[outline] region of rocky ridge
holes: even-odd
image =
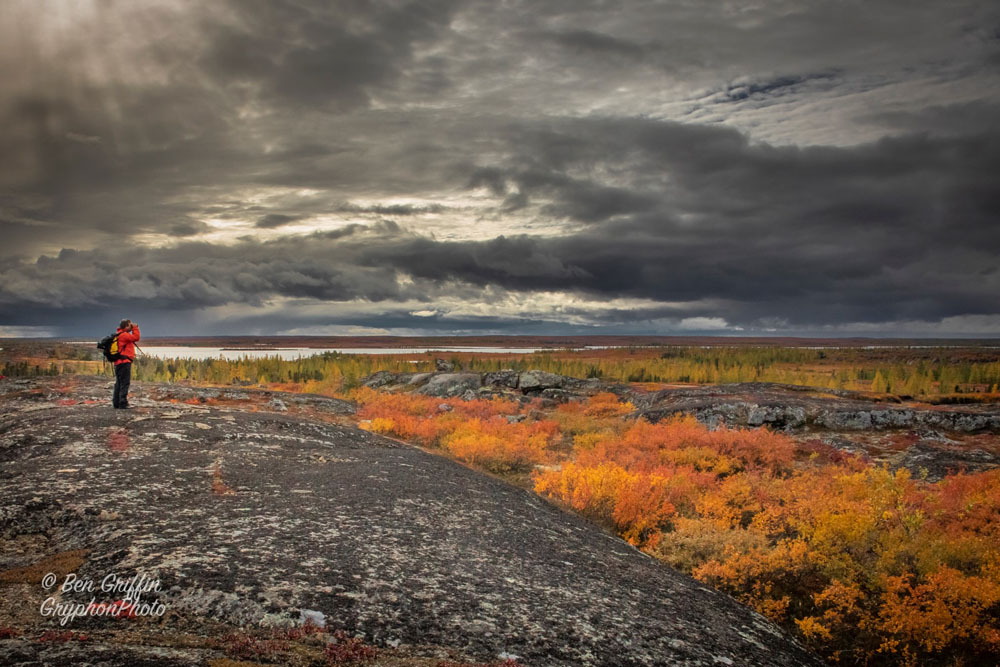
[[[412,391],[417,394],[446,398],[456,397],[468,400],[501,396],[527,402],[540,397],[551,404],[572,400],[581,400],[600,392],[613,392],[637,406],[635,415],[656,421],[672,414],[689,413],[710,426],[765,426],[789,432],[808,428],[858,431],[909,428],[935,428],[968,433],[1000,433],[1000,410],[995,406],[965,406],[961,407],[919,406],[879,401],[860,393],[769,383],[741,383],[701,386],[678,386],[653,392],[637,390],[628,385],[606,382],[599,379],[581,379],[535,370],[522,371],[503,370],[489,373],[455,372],[394,373],[382,371],[362,379],[363,386],[388,391]]]
[[[486,373],[464,372],[449,369],[445,371],[413,373],[397,373],[381,371],[362,379],[363,386],[386,391],[412,391],[418,394],[446,398],[456,397],[466,400],[502,396],[526,402],[539,398],[552,404],[568,400],[578,400],[602,391],[630,392],[626,385],[613,385],[597,379],[580,379],[537,370],[518,371],[509,369]]]
[[[740,383],[704,386],[680,385],[649,392],[626,385],[594,379],[577,379],[536,370],[472,373],[449,369],[428,373],[377,373],[362,380],[364,385],[384,391],[406,391],[444,398],[457,397],[465,399],[501,397],[526,403],[537,401],[550,408],[561,402],[583,400],[599,392],[613,392],[637,407],[631,418],[645,418],[654,422],[678,414],[690,414],[710,427],[765,427],[786,433],[800,440],[819,440],[828,445],[898,467],[906,467],[913,473],[935,480],[954,470],[978,471],[1000,466],[1000,405],[950,407],[909,404],[854,392],[768,383]]]

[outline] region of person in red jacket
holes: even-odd
[[[127,409],[131,407],[128,402],[128,392],[130,387],[132,363],[135,357],[135,343],[140,340],[140,331],[138,325],[127,319],[122,319],[117,330],[119,354],[121,358],[114,362],[116,379],[112,403],[115,408]]]

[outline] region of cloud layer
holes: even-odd
[[[163,334],[373,330],[396,332],[795,332],[1000,335],[1000,159],[999,98],[1000,9],[988,2],[809,6],[798,3],[626,3],[615,12],[598,2],[234,2],[161,2],[13,2],[0,39],[0,71],[8,88],[0,108],[0,227],[4,240],[0,270],[0,321],[8,331],[96,332],[124,314],[155,324]]]

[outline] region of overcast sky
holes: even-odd
[[[0,335],[97,335],[125,316],[143,323],[146,335],[561,333],[1000,336],[1000,5],[995,0],[735,1],[350,1],[5,0],[0,40]]]

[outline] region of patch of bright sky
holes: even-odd
[[[359,300],[337,303],[285,298],[274,299],[263,306],[235,304],[200,310],[198,319],[208,323],[258,317],[269,321],[267,316],[280,313],[284,320],[299,322],[301,326],[276,333],[307,335],[427,335],[427,327],[415,328],[395,327],[383,328],[353,324],[338,324],[337,320],[390,315],[410,315],[430,320],[435,317],[443,320],[442,328],[452,332],[454,326],[445,322],[460,320],[508,319],[513,318],[573,325],[592,326],[595,321],[566,310],[598,312],[605,309],[675,308],[680,311],[694,307],[708,307],[709,302],[667,304],[641,299],[593,299],[565,292],[547,292],[540,295],[512,293],[500,298],[491,297],[485,292],[478,301],[445,299],[435,300],[433,307],[417,301],[399,302],[388,308],[385,302],[375,303]],[[905,331],[911,335],[936,336],[1000,336],[1000,315],[975,315],[944,318],[941,322],[917,321],[898,321],[879,323],[856,322],[804,329],[798,333],[832,335],[895,335]],[[751,330],[731,325],[723,318],[714,316],[672,317],[663,313],[646,321],[645,330],[658,330],[664,333],[701,331],[718,332],[772,333],[781,330],[791,334],[797,333],[784,320],[762,319]],[[0,327],[0,336],[46,336],[52,334],[44,327]],[[551,306],[559,301],[573,305],[561,309]],[[468,333],[488,333],[484,328]],[[252,324],[246,331],[253,333]]]
[[[440,210],[424,210],[410,215],[370,212],[334,212],[316,215],[307,215],[302,218],[274,228],[260,228],[255,225],[261,216],[259,212],[252,218],[237,219],[210,217],[202,219],[209,227],[205,232],[182,239],[225,244],[234,243],[247,237],[263,240],[269,240],[285,236],[333,231],[353,224],[370,225],[382,220],[392,220],[404,229],[413,229],[442,241],[480,240],[501,235],[533,234],[538,235],[555,235],[569,232],[567,226],[561,221],[535,216],[531,210],[546,203],[541,201],[531,208],[520,211],[498,213],[499,200],[485,190],[459,195],[434,195],[426,197],[392,197],[351,200],[350,204],[363,208],[409,206],[417,208],[444,207]],[[176,237],[165,234],[144,234],[133,237],[138,243],[151,246],[169,245],[177,241]],[[277,208],[273,212],[278,213],[284,209]]]
[[[0,338],[40,338],[51,337],[55,335],[53,328],[41,326],[4,326],[0,325]]]
[[[451,320],[496,318],[506,320],[543,321],[571,325],[588,326],[594,324],[592,315],[604,312],[652,311],[656,319],[670,322],[678,330],[720,330],[730,328],[726,321],[717,317],[682,317],[684,312],[708,306],[707,302],[681,302],[669,303],[637,298],[601,298],[560,291],[542,292],[515,292],[490,286],[480,289],[475,299],[467,295],[435,297],[432,302],[408,300],[390,304],[357,299],[343,302],[332,302],[287,298],[275,298],[262,306],[235,304],[204,310],[210,320],[276,316],[301,322],[313,322],[320,326],[333,325],[340,319],[400,315]],[[678,316],[669,317],[670,310],[677,310]]]

